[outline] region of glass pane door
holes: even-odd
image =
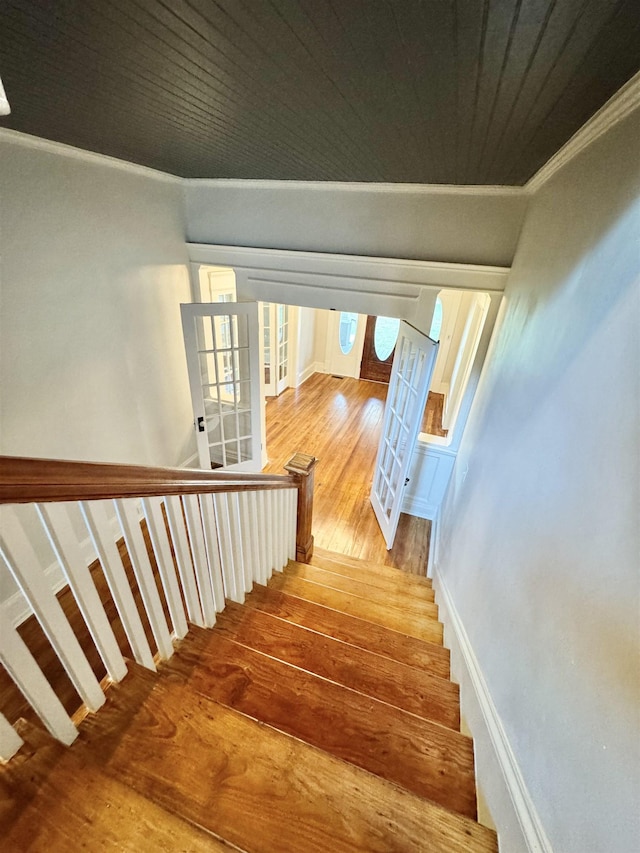
[[[278,363],[277,394],[280,394],[289,384],[289,306],[279,304],[275,306],[277,319]]]
[[[427,397],[438,346],[425,335],[403,322],[398,336],[385,409],[383,428],[378,453],[371,494],[371,501],[388,548],[392,547],[400,514],[406,478],[417,438]]]
[[[260,451],[261,441],[257,303],[215,303],[181,305],[186,352],[200,465],[203,468],[234,468],[259,471],[261,466]]]

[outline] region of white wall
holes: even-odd
[[[192,420],[178,303],[190,300],[186,263],[182,190],[177,182],[140,174],[93,158],[80,158],[50,146],[37,147],[0,134],[1,265],[0,451],[6,454],[176,466],[194,451]],[[0,577],[0,600],[8,592]]]
[[[186,201],[189,242],[364,255],[409,259],[509,266],[512,260],[526,209],[527,199],[524,191],[510,188],[488,189],[474,188],[418,187],[410,185],[239,181],[224,180],[213,181],[195,180],[186,182]]]
[[[634,853],[640,840],[640,588],[640,467],[639,463],[640,341],[640,111],[636,111],[562,168],[537,193],[530,207],[506,291],[503,311],[466,430],[442,514],[436,568],[464,630],[544,829],[557,853]],[[481,783],[484,778],[495,820],[503,829],[503,852],[521,848],[522,837],[496,776],[486,738],[475,730]],[[474,718],[473,700],[463,683],[463,699]]]
[[[298,334],[296,368],[295,387],[303,383],[316,369],[315,351],[316,331],[316,309],[300,307],[297,311]]]

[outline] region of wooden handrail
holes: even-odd
[[[194,469],[167,468],[20,457],[0,456],[0,504],[87,500],[118,498],[267,490],[299,487],[295,476],[206,471]]]

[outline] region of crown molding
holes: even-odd
[[[619,90],[555,153],[524,186],[524,190],[528,193],[534,193],[539,189],[558,171],[585,149],[610,129],[640,107],[640,71]]]
[[[470,185],[358,182],[265,180],[225,178],[184,178],[145,166],[6,128],[0,128],[0,141],[21,145],[63,156],[73,157],[96,165],[108,165],[139,176],[150,177],[186,187],[207,187],[238,189],[291,190],[321,192],[331,191],[409,195],[447,195],[491,197],[524,196],[534,194],[559,170],[612,127],[640,107],[640,72],[638,72],[595,113],[523,186],[491,185]]]
[[[96,165],[110,166],[136,175],[181,185],[184,180],[180,177],[148,167],[103,154],[82,149],[62,143],[49,140],[7,128],[0,128],[0,141],[40,150],[56,155],[69,157]]]
[[[492,185],[468,185],[360,182],[238,179],[226,178],[190,178],[184,180],[185,187],[196,187],[209,186],[219,188],[241,189],[245,188],[271,190],[300,190],[321,192],[332,191],[378,193],[403,195],[407,194],[485,196],[522,196],[525,192],[523,187]]]

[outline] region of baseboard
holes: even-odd
[[[554,853],[526,786],[513,751],[463,624],[444,579],[436,562],[432,567],[433,581],[440,618],[445,630],[445,643],[451,652],[452,677],[460,684],[461,712],[467,723],[474,739],[474,744],[480,804],[485,800],[490,813],[490,821],[480,812],[481,822],[492,823],[497,827],[501,853]],[[437,549],[433,534],[432,530],[432,549]]]
[[[297,387],[299,387],[310,378],[313,374],[317,372],[321,372],[321,368],[323,367],[323,364],[319,362],[313,362],[304,369],[302,373],[298,375],[298,382]]]
[[[183,468],[199,467],[199,464],[194,466],[194,463],[199,463],[199,458],[197,450],[196,452],[192,454],[186,459],[180,463],[179,463],[178,467]]]

